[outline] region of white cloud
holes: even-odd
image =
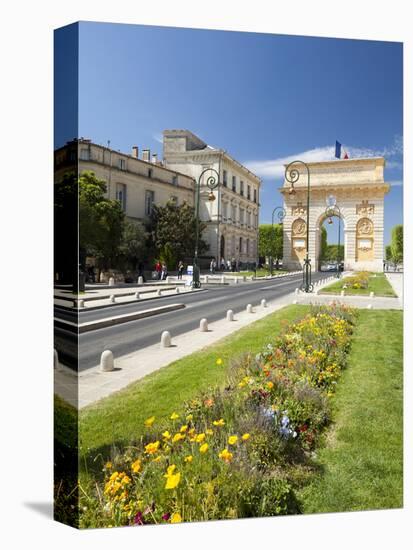
[[[319,162],[333,160],[335,159],[335,146],[325,146],[297,153],[289,156],[277,158],[271,160],[247,161],[243,163],[247,168],[260,177],[264,179],[273,178],[282,178],[284,175],[285,165],[297,159],[307,162]],[[381,149],[364,148],[352,146],[343,145],[343,150],[347,152],[350,158],[363,158],[383,156],[387,159],[391,157],[401,156],[403,152],[403,144],[401,136],[396,136],[392,145]],[[385,163],[388,168],[402,168],[402,161],[392,160]]]
[[[392,186],[403,186],[403,180],[396,180],[394,181],[387,182]]]
[[[156,133],[152,135],[152,138],[156,141],[162,144],[163,144],[163,137],[161,133]]]

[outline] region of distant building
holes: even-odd
[[[201,237],[210,245],[206,257],[215,257],[217,261],[234,259],[240,262],[254,262],[257,257],[260,179],[222,150],[210,147],[188,130],[165,130],[164,136],[163,162],[145,148],[140,155],[138,147],[134,146],[129,155],[83,138],[73,141],[55,151],[55,179],[59,180],[69,166],[73,169],[78,158],[78,174],[91,170],[107,184],[107,198],[119,200],[126,215],[130,219],[143,223],[149,220],[153,205],[163,206],[172,199],[179,206],[185,202],[191,206],[195,206],[197,178],[205,168],[214,168],[220,176],[220,184],[214,193],[217,200],[209,201],[207,187],[202,186],[200,200],[200,218],[208,225]]]
[[[241,164],[234,159],[224,150],[211,147],[189,131],[173,129],[163,131],[163,160],[166,167],[173,169],[192,177],[197,181],[202,171],[209,167],[216,170],[220,176],[220,186],[213,192],[218,200],[210,201],[208,188],[202,181],[200,200],[200,217],[207,225],[203,238],[208,242],[210,249],[208,254],[215,257],[219,261],[223,258],[228,260],[234,259],[241,262],[254,262],[258,255],[259,196],[261,180]]]

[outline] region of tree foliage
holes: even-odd
[[[119,249],[120,260],[124,267],[125,268],[130,268],[136,271],[139,261],[143,262],[147,254],[147,234],[141,224],[135,222],[128,219],[125,219],[123,226],[123,231]]]
[[[393,259],[392,253],[392,249],[391,245],[386,245],[385,250],[385,256],[387,261],[392,261]]]
[[[329,261],[333,262],[342,261],[344,260],[344,245],[340,244],[340,246],[337,245],[339,244],[334,244],[328,245],[328,243],[324,254],[324,255],[321,259],[324,261]]]
[[[391,246],[392,258],[395,263],[403,262],[403,225],[397,225],[393,227],[392,232]]]
[[[327,231],[325,227],[321,226],[320,247],[320,259],[323,260],[327,260],[327,252],[328,248],[327,235]]]
[[[106,198],[106,181],[98,179],[93,171],[84,171],[78,180],[79,192],[79,245],[81,257],[87,255],[96,257],[99,267],[106,269],[114,266],[119,254],[119,249],[123,234],[125,217],[119,201]]]
[[[175,265],[180,259],[189,258],[194,255],[196,236],[196,222],[194,208],[189,205],[185,202],[181,205],[176,205],[173,201],[169,201],[165,206],[154,205],[152,211],[149,225],[150,239],[152,245],[159,258],[164,261],[169,269],[175,268]],[[198,255],[200,256],[208,250],[208,245],[202,238],[202,232],[206,229],[206,224],[201,221],[199,223],[199,234]]]
[[[267,257],[271,256],[275,259],[282,259],[283,255],[283,224],[274,224],[274,227],[270,224],[263,224],[259,226],[259,257]]]

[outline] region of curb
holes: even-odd
[[[55,324],[72,331],[80,334],[107,327],[125,323],[131,321],[156,315],[185,308],[185,304],[170,304],[172,305],[163,306],[133,313],[120,315],[100,320],[77,324],[72,322],[54,318]]]

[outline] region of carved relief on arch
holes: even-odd
[[[292,235],[294,236],[298,236],[305,235],[306,231],[306,223],[302,218],[298,218],[293,222],[292,227]]]
[[[374,227],[373,223],[370,219],[365,217],[360,219],[357,224],[356,229],[356,261],[372,261],[374,258]]]
[[[362,218],[358,221],[356,231],[357,229],[357,235],[365,236],[367,235],[372,236],[374,232],[374,226],[372,221],[368,218],[364,217],[365,218]]]

